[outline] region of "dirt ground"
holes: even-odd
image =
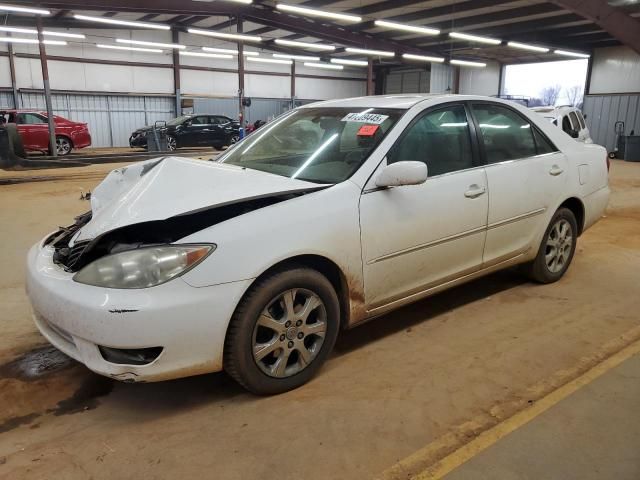
[[[561,282],[544,286],[530,284],[513,271],[502,272],[454,289],[375,320],[342,335],[329,362],[311,383],[293,392],[270,398],[257,398],[245,392],[222,373],[154,384],[121,384],[98,376],[49,348],[34,327],[23,286],[25,256],[29,246],[57,226],[69,224],[73,216],[88,210],[88,203],[79,199],[81,192],[89,190],[116,164],[65,170],[63,179],[0,186],[2,238],[0,285],[0,479],[117,479],[121,478],[324,479],[404,478],[428,465],[640,338],[640,164],[614,161],[611,172],[613,195],[606,217],[581,237],[572,267]],[[422,448],[422,456],[410,456]]]

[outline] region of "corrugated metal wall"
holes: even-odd
[[[628,136],[632,130],[635,130],[635,135],[640,135],[640,94],[624,94],[620,95],[588,95],[584,97],[583,113],[586,114],[586,122],[595,143],[605,146],[609,152],[615,148],[615,140],[614,125],[616,121],[621,121],[625,122],[625,132]]]
[[[6,108],[10,109],[16,107],[14,106],[13,93],[10,91],[6,91],[2,90],[4,91],[0,91],[0,108]]]
[[[384,89],[384,93],[388,94],[409,93],[429,93],[430,87],[430,71],[424,70],[393,70],[385,76]]]
[[[128,146],[128,138],[132,131],[145,125],[149,125],[158,120],[168,120],[175,117],[174,108],[174,100],[170,97],[101,95],[52,94],[52,105],[54,113],[75,121],[87,123],[92,137],[92,146],[97,147]],[[21,92],[22,109],[46,109],[43,93]]]
[[[290,109],[291,104],[288,99],[252,98],[251,99],[252,103],[250,107],[245,107],[245,113],[246,119],[250,124],[258,120],[266,120],[279,115]],[[208,113],[225,115],[231,118],[237,118],[239,113],[238,104],[238,97],[234,98],[194,98],[194,106],[193,111],[196,113]],[[296,104],[309,103],[310,101],[299,102],[299,100]]]
[[[436,63],[431,65],[430,89],[430,93],[450,93],[453,87],[452,70],[450,66]]]

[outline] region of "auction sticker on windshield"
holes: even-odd
[[[368,113],[349,113],[340,121],[347,122],[355,122],[372,124],[377,125],[381,124],[388,118],[388,115],[384,115]]]

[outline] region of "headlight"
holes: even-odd
[[[168,245],[155,247],[147,247],[114,254],[103,257],[91,263],[78,272],[72,279],[77,282],[95,286],[120,289],[132,289],[152,287],[168,281],[184,273],[198,264],[210,253],[216,249],[215,245]]]

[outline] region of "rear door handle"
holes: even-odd
[[[465,193],[465,197],[473,199],[478,197],[482,195],[486,192],[486,188],[484,187],[479,187],[478,185],[474,184],[470,185],[469,189]]]
[[[564,172],[563,171],[562,167],[561,169],[558,165],[553,165],[550,170],[549,173],[549,174],[553,176],[557,176]]]

